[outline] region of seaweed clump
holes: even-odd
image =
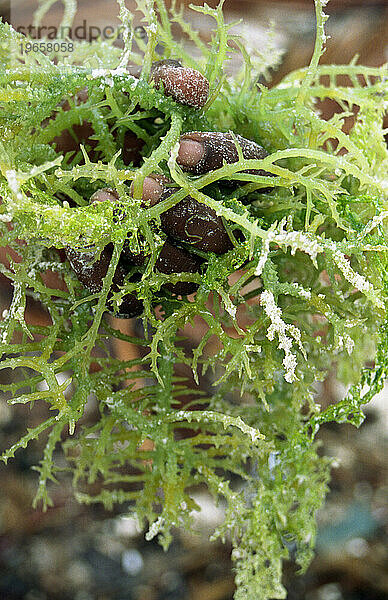
[[[64,470],[56,449],[61,446],[73,477],[76,498],[83,503],[123,504],[148,529],[147,540],[157,536],[164,549],[170,544],[172,527],[190,526],[196,506],[191,490],[204,483],[217,501],[225,502],[225,521],[212,536],[232,540],[236,575],[236,600],[283,598],[282,563],[291,552],[303,570],[311,561],[316,531],[315,513],[324,501],[331,461],[319,455],[316,437],[322,424],[332,421],[360,426],[364,418],[362,407],[383,387],[388,367],[387,291],[387,151],[382,124],[388,98],[385,69],[356,65],[318,65],[325,44],[323,0],[316,0],[317,40],[310,67],[291,73],[271,90],[256,82],[272,63],[249,54],[223,18],[222,8],[192,7],[216,22],[210,45],[205,45],[173,3],[169,15],[162,0],[137,0],[148,38],[133,43],[131,14],[119,0],[126,45],[122,51],[111,42],[75,43],[74,52],[62,58],[37,52],[21,55],[22,37],[6,24],[0,25],[0,220],[2,247],[7,247],[8,259],[0,270],[13,284],[13,299],[1,322],[1,368],[14,377],[0,388],[12,404],[44,401],[54,413],[1,454],[5,463],[39,436],[48,435],[44,454],[38,466],[39,482],[35,505],[51,506],[50,486]],[[221,217],[231,245],[223,254],[196,249],[200,269],[192,272],[162,272],[155,267],[166,237],[159,225],[165,213],[189,196]],[[177,161],[179,136],[192,132],[229,132],[239,148],[238,161],[201,174],[184,173]],[[209,81],[209,97],[204,107],[184,106],[149,79],[154,61],[172,60],[201,73]],[[113,249],[100,287],[95,294],[80,284],[68,260],[61,260],[61,248],[83,253],[92,247],[97,261],[108,244]],[[142,304],[142,335],[132,337],[115,328],[106,308],[118,314],[123,300],[131,294]],[[333,370],[348,389],[342,400],[324,409],[317,403],[317,385]],[[161,202],[145,207],[142,198],[143,181],[152,173],[168,178],[175,188]],[[60,153],[55,142],[63,132],[87,123],[92,134],[72,152]],[[30,295],[44,306],[49,324],[39,326],[25,323],[25,307]],[[142,253],[144,263],[130,267],[118,285],[112,285],[124,246],[135,256]],[[238,135],[254,141],[269,152],[260,159],[244,158]],[[138,357],[125,360],[113,355],[111,341],[116,339],[138,349]],[[317,100],[334,99],[342,110],[325,122],[318,113]],[[171,22],[177,23],[197,50],[197,59],[172,37]],[[87,201],[101,188],[114,189],[120,203]],[[122,156],[124,139],[139,139],[137,163]],[[96,399],[99,417],[94,422],[80,421],[90,398]],[[228,75],[228,60],[233,51],[241,56],[241,69],[233,78]],[[182,334],[192,325],[201,326],[201,338],[190,346]],[[196,294],[189,297],[171,292],[179,282],[195,284]],[[46,272],[58,274],[63,285],[49,287]],[[347,134],[342,122],[351,114],[355,122]],[[127,64],[140,65],[138,79],[129,73]],[[181,376],[178,366],[191,368],[193,379]],[[70,21],[74,2],[66,2],[65,20]]]

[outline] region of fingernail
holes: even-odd
[[[159,199],[162,194],[164,187],[161,181],[149,176],[144,179],[143,185],[142,200],[149,202],[152,207]]]
[[[102,188],[94,193],[91,197],[90,200],[91,203],[98,202],[104,202],[106,201],[115,202],[119,199],[119,195],[117,191],[111,188]]]
[[[158,174],[151,174],[145,177],[143,184],[142,194],[141,198],[143,202],[147,203],[147,206],[152,206],[158,202],[163,193],[165,189],[165,185],[164,184],[168,181],[167,178],[162,175]],[[130,192],[133,196],[134,186],[133,181],[130,187]]]
[[[137,65],[133,64],[128,64],[127,66],[127,70],[130,75],[134,77],[139,78],[141,74],[142,66]]]
[[[205,147],[203,143],[190,139],[183,139],[180,143],[177,159],[178,164],[189,169],[194,167],[204,158],[205,154]]]
[[[110,188],[102,188],[94,193],[90,199],[91,204],[98,202],[106,202],[108,201],[115,205],[113,209],[113,223],[118,224],[123,219],[124,215],[119,202],[120,198],[119,194],[116,189]]]

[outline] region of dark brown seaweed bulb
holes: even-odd
[[[187,133],[181,136],[177,161],[184,170],[195,175],[201,175],[208,172],[222,167],[225,162],[229,164],[235,163],[239,160],[238,151],[233,137],[230,133],[214,132],[195,132]],[[268,152],[255,142],[236,134],[235,137],[242,150],[243,157],[246,159],[262,159],[268,156]],[[244,172],[259,175],[271,176],[273,175],[263,170],[259,170],[252,169]]]
[[[188,67],[183,67],[179,60],[162,60],[153,63],[151,70],[150,80],[154,82],[157,89],[163,84],[164,95],[172,97],[177,102],[200,109],[204,106],[208,98],[209,92],[209,81],[198,71]]]
[[[160,215],[162,229],[168,236],[178,241],[188,243],[197,249],[206,252],[212,252],[221,255],[231,249],[233,245],[226,231],[221,217],[218,216],[215,211],[204,204],[199,202],[189,195],[177,204]],[[174,193],[177,189],[169,188],[161,195],[160,202]]]

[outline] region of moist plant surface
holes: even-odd
[[[167,549],[174,527],[190,527],[197,507],[191,493],[202,484],[225,508],[225,521],[212,535],[232,542],[237,587],[235,600],[285,598],[281,563],[290,556],[305,570],[312,558],[316,531],[316,513],[325,499],[330,467],[315,438],[322,424],[333,421],[361,426],[364,417],[362,407],[383,387],[388,367],[387,291],[388,158],[383,126],[388,98],[386,69],[349,65],[318,65],[325,46],[323,0],[316,0],[317,36],[310,66],[291,73],[272,89],[262,84],[279,59],[269,39],[268,46],[252,51],[236,33],[238,26],[225,23],[222,7],[192,6],[215,24],[210,44],[205,44],[173,1],[169,14],[162,0],[137,0],[147,36],[134,38],[131,12],[119,1],[120,17],[124,26],[124,49],[112,41],[74,42],[74,51],[66,55],[21,52],[24,38],[7,24],[0,24],[0,210],[1,244],[6,250],[1,272],[13,283],[13,298],[0,323],[2,368],[9,381],[0,385],[10,404],[46,402],[52,414],[1,454],[5,462],[42,435],[48,440],[39,466],[35,505],[51,506],[50,487],[71,471],[77,500],[86,503],[121,504]],[[194,135],[220,131],[238,153],[231,161],[189,171],[180,160],[180,141]],[[213,219],[216,236],[227,236],[227,244],[210,247],[186,236],[197,214]],[[321,409],[316,392],[329,373],[334,373],[347,391],[338,403]],[[47,325],[26,323],[28,297],[40,302],[47,314]],[[122,333],[113,317],[131,313],[139,315],[138,337]],[[144,182],[150,178],[168,188],[154,203],[144,195]],[[318,104],[327,98],[337,103],[338,111],[328,121],[321,118]],[[180,235],[165,225],[175,209],[185,221]],[[95,286],[77,271],[77,261],[93,274],[105,263]],[[80,421],[91,398],[98,404],[98,419]],[[112,352],[114,338],[128,346],[128,360]],[[70,24],[75,12],[74,2],[66,1],[63,24]],[[256,157],[246,154],[247,139],[266,150]],[[187,70],[201,87],[200,95],[188,91]],[[174,40],[172,26],[180,27],[187,43]],[[51,3],[42,1],[36,22],[43,18]],[[241,68],[230,75],[231,58]],[[192,325],[202,334],[187,337]]]

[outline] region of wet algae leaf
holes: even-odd
[[[316,0],[317,38],[310,66],[292,73],[270,89],[256,83],[272,64],[258,65],[224,19],[221,8],[191,7],[215,22],[211,42],[206,46],[173,2],[170,14],[161,0],[136,0],[144,16],[145,39],[134,40],[130,15],[122,0],[118,1],[124,28],[124,51],[110,42],[74,43],[74,52],[61,58],[36,52],[20,55],[21,36],[5,23],[0,26],[0,225],[6,258],[0,272],[13,283],[13,299],[1,322],[2,369],[14,375],[0,387],[11,404],[45,402],[53,413],[1,455],[5,463],[39,436],[46,437],[35,503],[50,507],[49,484],[60,480],[64,460],[57,461],[61,447],[80,503],[103,503],[107,509],[120,502],[167,549],[173,527],[190,526],[196,506],[191,491],[201,483],[226,506],[225,521],[212,537],[232,540],[237,585],[236,600],[285,598],[281,565],[293,547],[297,563],[305,570],[311,560],[316,531],[315,515],[327,492],[330,462],[318,454],[315,438],[322,424],[332,421],[361,425],[364,405],[384,386],[388,365],[387,291],[388,158],[382,123],[388,100],[386,69],[349,65],[318,65],[325,44],[323,0]],[[226,132],[238,153],[234,159],[195,173],[181,167],[179,153],[181,136],[193,132]],[[334,370],[349,390],[339,403],[323,410],[316,402],[317,383]],[[221,251],[200,243],[202,233],[188,234],[199,214],[205,224],[213,219],[216,235],[228,237]],[[138,338],[121,332],[109,314],[124,315],[131,310],[141,316]],[[46,325],[30,325],[24,320],[28,297],[38,300],[47,312]],[[169,189],[157,202],[143,200],[143,184],[149,177]],[[321,118],[316,103],[327,98],[335,100],[342,111],[326,121]],[[65,257],[64,250],[97,277],[96,264],[101,267],[100,277],[90,284]],[[185,101],[188,68],[202,84],[200,100],[190,90],[191,103]],[[174,40],[170,23],[180,26],[196,52]],[[246,156],[242,136],[265,149],[260,156]],[[227,69],[232,52],[240,55],[241,70],[231,77]],[[96,402],[99,417],[79,422],[92,398]],[[118,357],[112,350],[114,338],[129,348]],[[349,112],[355,116],[350,134],[341,127]],[[99,201],[88,201],[101,188],[111,189]],[[68,0],[64,18],[70,23],[74,6]],[[192,323],[201,334],[184,339]],[[167,233],[165,212],[175,216]]]

